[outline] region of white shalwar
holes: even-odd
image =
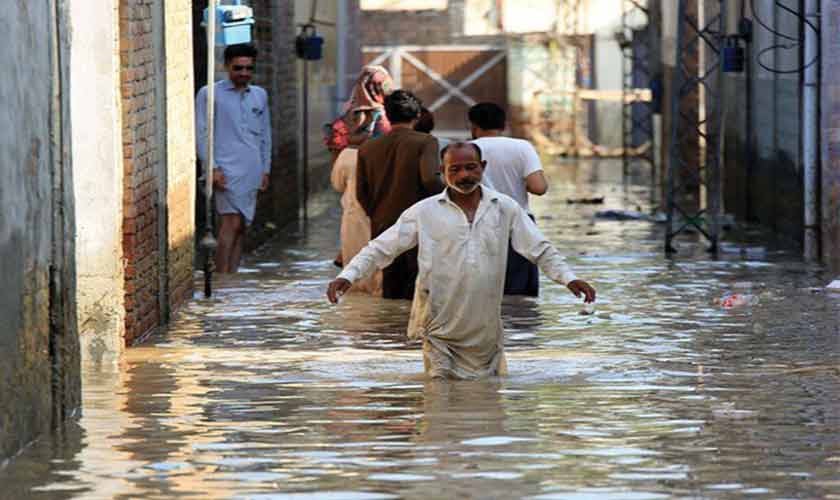
[[[517,252],[536,264],[553,280],[564,285],[576,279],[562,256],[547,240],[515,200],[482,186],[482,197],[471,225],[464,212],[449,198],[448,189],[438,195],[424,199],[406,210],[395,224],[370,243],[347,265],[339,276],[353,283],[388,265],[403,252],[417,246],[419,270],[408,329],[409,338],[423,340],[424,362],[427,375],[437,377],[472,379],[505,374],[506,364],[504,356],[501,306],[509,240]]]

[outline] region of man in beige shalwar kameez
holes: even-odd
[[[566,286],[577,296],[584,295],[587,303],[595,301],[595,291],[589,284],[576,278],[559,253],[546,239],[517,202],[480,184],[485,164],[477,145],[465,143],[456,143],[444,148],[442,170],[447,187],[443,193],[423,200],[407,209],[396,223],[364,248],[329,286],[327,296],[333,304],[355,282],[386,266],[401,253],[418,245],[419,271],[408,330],[409,338],[422,339],[426,372],[431,377],[471,379],[506,374],[506,364],[504,356],[501,306],[509,240],[517,252],[538,265],[549,278]]]

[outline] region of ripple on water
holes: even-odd
[[[757,496],[826,498],[840,495],[837,473],[840,445],[836,395],[840,393],[840,349],[836,335],[839,298],[818,292],[831,277],[792,254],[739,250],[758,246],[752,241],[737,241],[738,251],[712,260],[695,238],[680,239],[680,254],[668,259],[661,254],[662,224],[590,221],[595,209],[566,205],[565,199],[587,192],[605,195],[605,208],[649,209],[645,166],[635,166],[624,179],[620,162],[603,161],[547,166],[553,189],[531,202],[541,228],[562,250],[577,273],[597,286],[600,298],[593,316],[580,316],[581,301],[542,275],[540,298],[506,298],[502,308],[510,376],[483,381],[439,383],[425,380],[420,346],[404,338],[410,303],[349,294],[335,307],[324,301],[325,284],[337,274],[331,262],[339,246],[336,212],[247,256],[243,273],[219,279],[212,299],[198,298],[179,310],[169,328],[142,346],[128,349],[119,371],[86,371],[83,383],[84,413],[57,441],[40,440],[0,472],[1,497],[46,499],[125,498],[357,499],[426,498],[640,499]],[[758,306],[723,311],[713,302],[731,290],[749,290],[761,297]]]

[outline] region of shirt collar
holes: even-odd
[[[498,201],[499,197],[499,193],[487,187],[480,183],[479,187],[482,193],[481,203],[488,200],[494,203]],[[449,187],[446,187],[443,191],[436,196],[436,198],[439,203],[443,203],[448,202],[453,203],[449,195]]]
[[[222,88],[225,90],[237,90],[236,87],[230,79],[226,79],[222,81]],[[244,90],[245,92],[249,92],[250,90],[250,83]]]

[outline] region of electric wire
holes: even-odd
[[[754,0],[750,0],[750,10],[753,18],[759,25],[770,33],[777,37],[793,42],[794,43],[776,43],[762,49],[756,54],[756,62],[760,67],[769,72],[777,74],[792,74],[799,73],[817,63],[820,59],[819,49],[815,58],[805,64],[793,69],[780,69],[766,64],[762,59],[765,55],[778,49],[787,50],[797,49],[805,43],[805,36],[804,32],[797,37],[793,37],[777,30],[769,26],[761,18],[756,11]],[[792,9],[778,0],[774,0],[774,5],[780,9],[794,16],[803,24],[814,31],[818,36],[820,31],[812,22],[808,20],[806,15]],[[742,13],[744,4],[742,2]]]

